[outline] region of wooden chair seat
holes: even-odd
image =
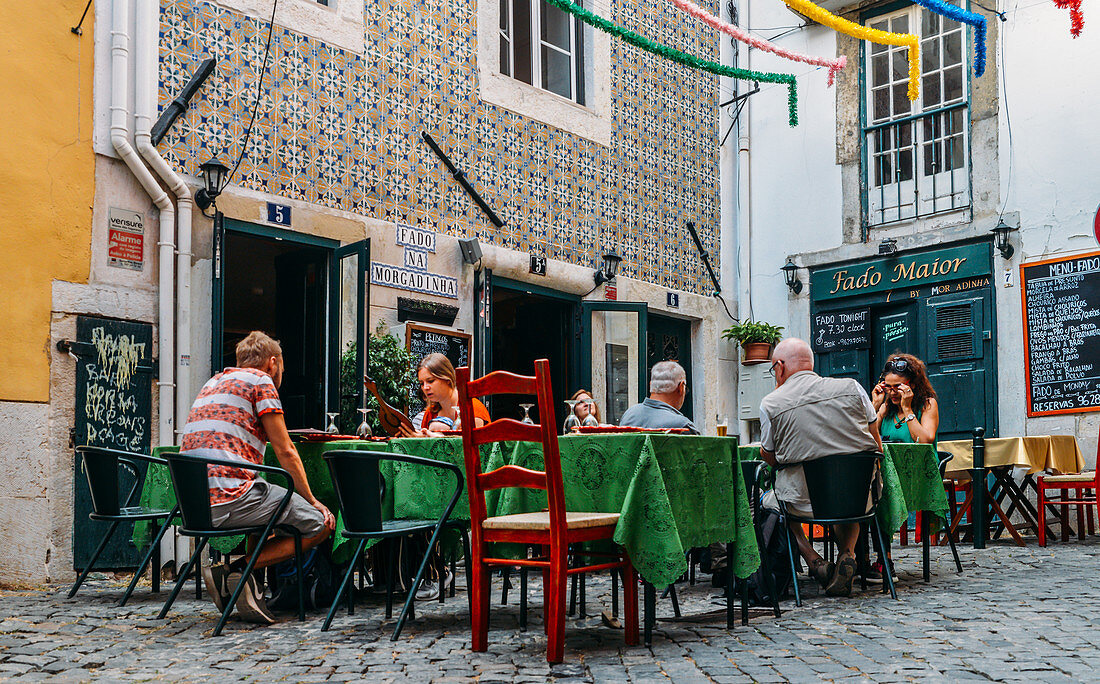
[[[1084,473],[1046,476],[1042,478],[1044,483],[1090,483],[1096,481],[1096,474],[1093,472],[1088,472]]]
[[[526,530],[537,531],[550,529],[550,520],[548,511],[536,512],[489,517],[484,520],[482,528],[486,530]],[[616,526],[621,514],[615,513],[581,512],[566,512],[566,527],[571,530],[610,526]]]

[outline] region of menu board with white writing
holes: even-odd
[[[472,336],[468,333],[426,326],[411,322],[406,324],[406,340],[407,348],[411,352],[414,369],[424,357],[432,353],[441,353],[449,359],[455,368],[470,365],[470,357]],[[423,401],[419,399],[419,394],[415,386],[410,394],[409,416],[413,416],[423,408]]]
[[[1023,302],[1028,416],[1037,416],[1100,410],[1100,252],[1025,264],[1020,268]]]
[[[76,408],[73,435],[74,445],[90,445],[130,452],[149,454],[151,442],[152,325],[147,324],[81,316],[77,320],[76,340],[71,346],[75,359]],[[88,520],[91,498],[82,463],[78,457],[74,462],[74,567],[83,570],[108,523]],[[140,557],[125,535],[117,534],[97,561],[96,567],[103,569],[136,567]],[[124,483],[123,493],[128,491],[133,475],[125,474],[119,480]],[[144,476],[144,462],[138,462],[139,478]]]
[[[870,335],[869,330],[871,317],[869,308],[854,310],[821,312],[813,314],[811,321],[811,335],[814,351],[819,353],[869,347],[870,343]]]

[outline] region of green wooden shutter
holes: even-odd
[[[986,352],[988,334],[983,324],[983,309],[988,293],[977,294],[970,292],[929,298],[927,302],[926,349],[925,357],[931,382],[938,395],[940,415],[939,440],[968,438],[976,426],[990,427],[990,417],[995,410],[989,384],[992,371]]]

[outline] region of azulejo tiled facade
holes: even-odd
[[[719,217],[717,79],[612,41],[612,62],[594,67],[611,70],[612,138],[610,148],[479,100],[474,0],[365,0],[364,54],[359,55],[275,24],[268,72],[261,82],[259,108],[235,182],[244,187],[374,217],[428,227],[456,235],[475,234],[484,242],[590,266],[607,246],[623,254],[622,275],[685,291],[709,292],[707,276],[683,223],[695,220],[706,248],[717,262]],[[230,163],[238,157],[246,134],[263,62],[268,23],[200,0],[162,0],[160,102],[171,101],[203,58],[217,56],[218,69],[161,145],[165,157],[191,174],[212,155]],[[594,10],[634,30],[709,59],[717,58],[718,38],[670,5],[600,0]],[[419,138],[427,129],[474,181],[508,224],[499,229],[487,221]]]

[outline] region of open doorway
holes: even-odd
[[[262,330],[280,341],[284,355],[285,369],[280,394],[289,428],[325,428],[327,364],[327,310],[331,248],[284,238],[270,237],[227,229],[223,238],[221,291],[222,306],[214,311],[215,319],[221,314],[220,335],[215,324],[213,361],[215,371],[235,365],[235,345],[252,330]]]
[[[574,297],[538,292],[526,287],[514,288],[496,279],[492,291],[492,329],[490,369],[532,375],[534,360],[548,358],[550,365],[552,390],[555,401],[555,425],[563,425],[566,410],[564,400],[569,398],[577,388],[572,386],[573,381],[575,324],[577,301]],[[519,403],[530,401],[525,398],[500,395],[494,397],[491,410],[493,419],[510,417],[520,420],[524,415]],[[535,406],[531,411],[532,420],[542,422]]]

